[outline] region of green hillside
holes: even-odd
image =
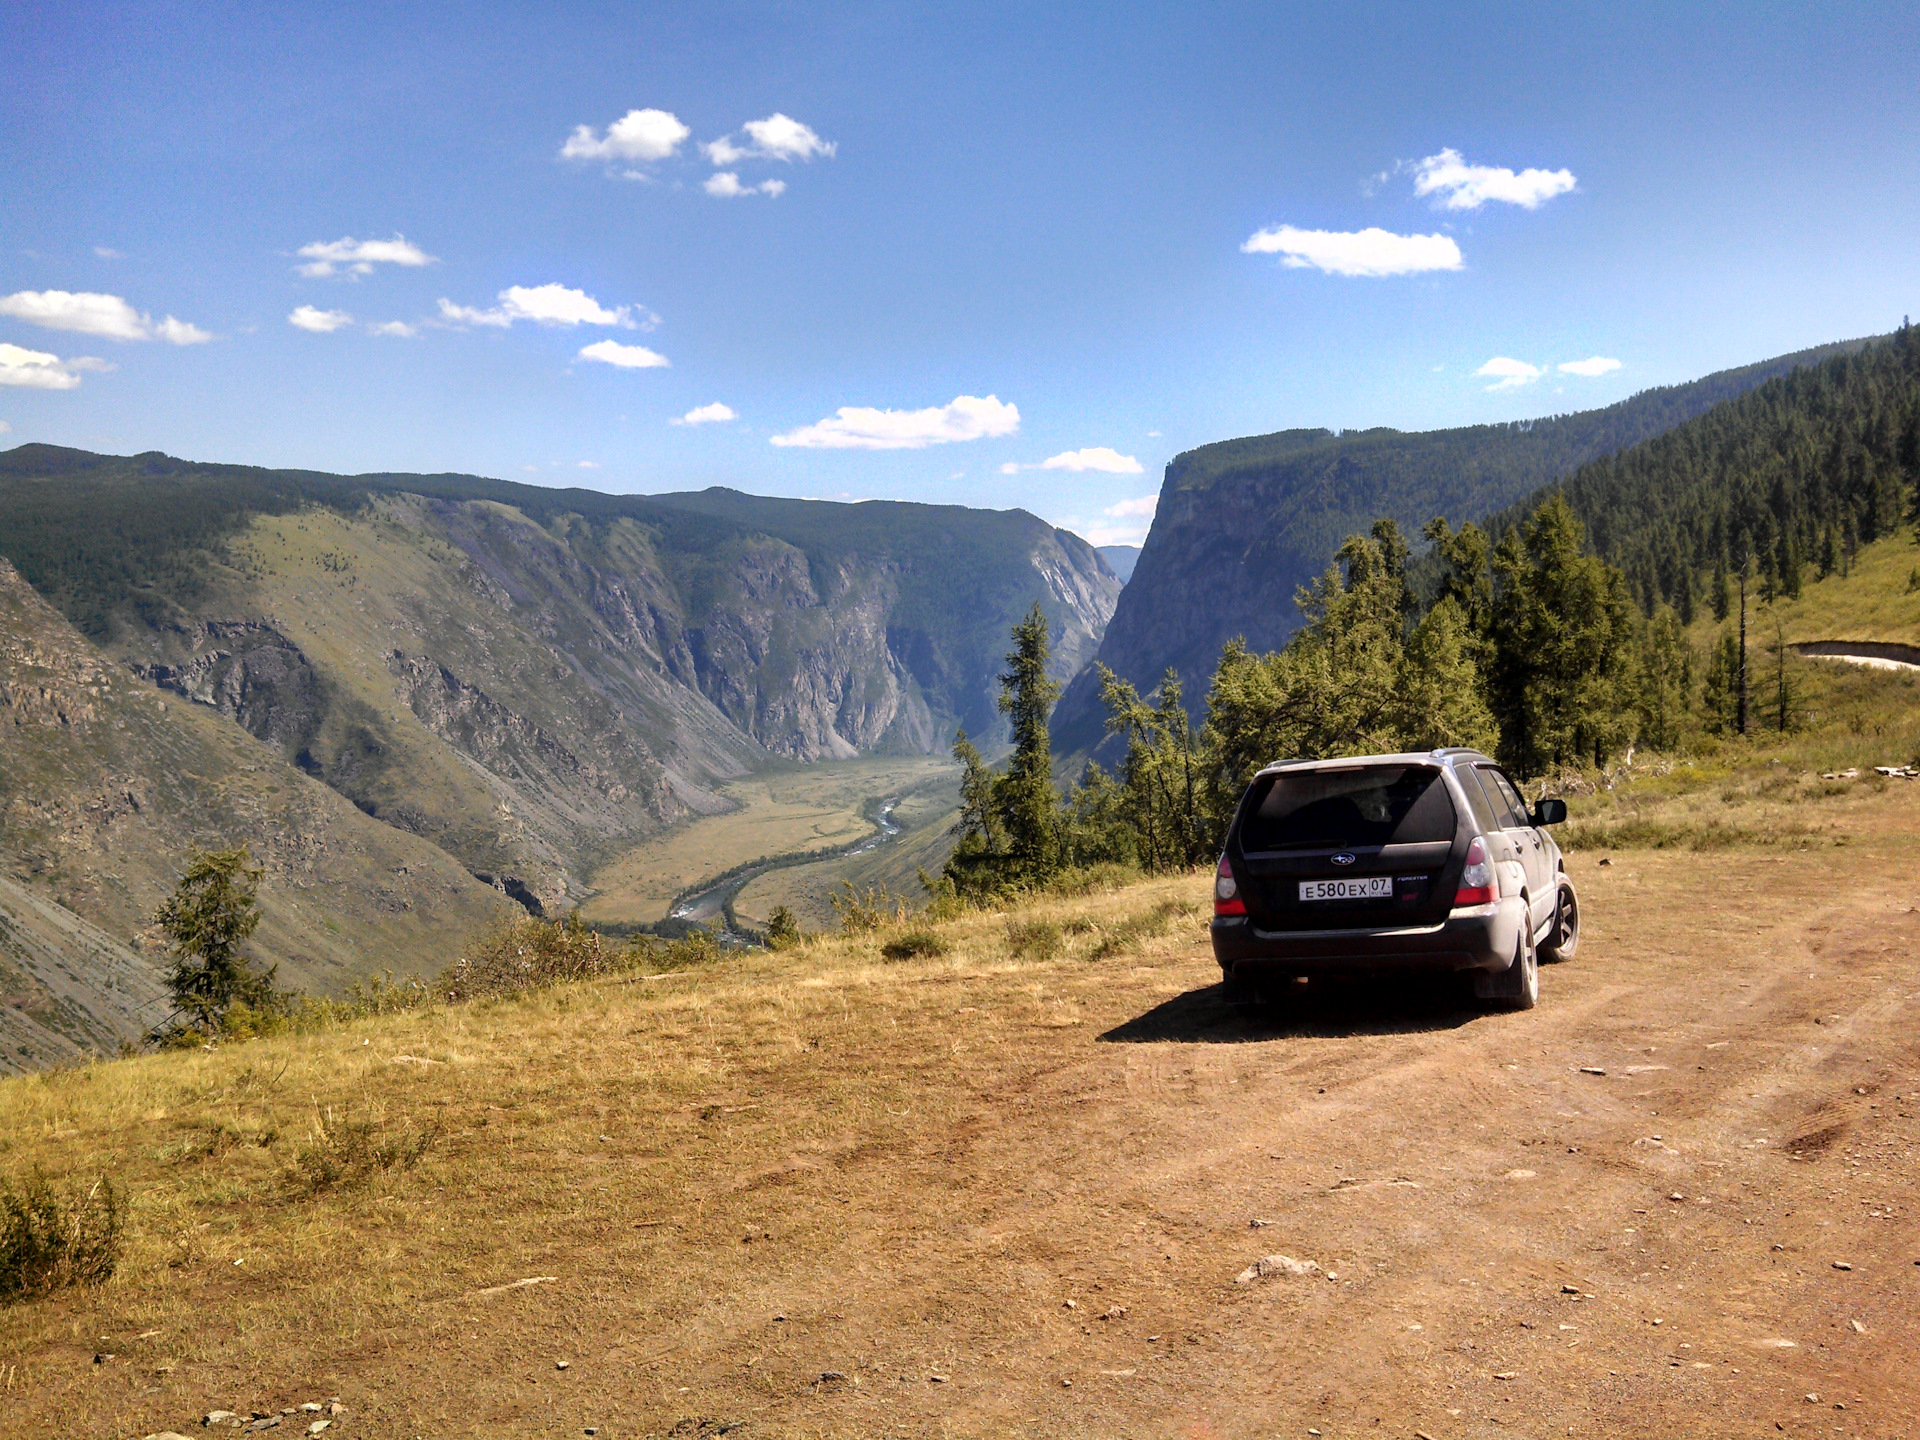
[[[1690,620],[1697,602],[1711,602],[1718,571],[1736,574],[1744,557],[1763,592],[1796,596],[1810,578],[1848,569],[1858,551],[1920,516],[1920,338],[1906,325],[1896,334],[1782,375],[1654,439],[1584,466],[1558,486],[1586,525],[1594,549],[1624,569],[1644,609],[1665,600]],[[1530,497],[1490,521],[1497,531],[1538,501]]]

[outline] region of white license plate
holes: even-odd
[[[1299,883],[1299,898],[1303,901],[1332,901],[1383,898],[1390,898],[1393,892],[1393,882],[1390,876],[1379,877],[1304,881]]]

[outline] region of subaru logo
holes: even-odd
[[[1342,853],[1332,855],[1331,860],[1333,864],[1340,866],[1349,866],[1356,862],[1356,857],[1353,853]]]

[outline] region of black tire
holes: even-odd
[[[1510,1011],[1530,1010],[1537,1004],[1539,995],[1538,956],[1530,934],[1523,924],[1514,962],[1504,971],[1485,975],[1476,988],[1477,994],[1489,1004],[1489,1008]]]
[[[1558,891],[1553,929],[1547,941],[1539,947],[1539,963],[1555,964],[1573,960],[1578,948],[1580,931],[1580,919],[1577,895],[1571,884],[1562,882]]]

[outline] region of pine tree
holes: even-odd
[[[1006,772],[994,784],[995,809],[1006,838],[1007,853],[1014,873],[1027,884],[1042,881],[1058,869],[1059,798],[1053,784],[1048,718],[1062,688],[1046,674],[1051,649],[1048,623],[1037,600],[1026,617],[1013,628],[1014,649],[1005,657],[1009,668],[1000,677],[999,709],[1010,717],[1014,750]]]
[[[261,921],[256,890],[264,869],[251,865],[245,845],[234,849],[195,853],[173,894],[158,908],[156,922],[173,943],[173,957],[166,978],[178,1014],[200,1031],[216,1031],[236,1002],[263,1009],[274,1004],[276,966],[257,972],[240,951]]]

